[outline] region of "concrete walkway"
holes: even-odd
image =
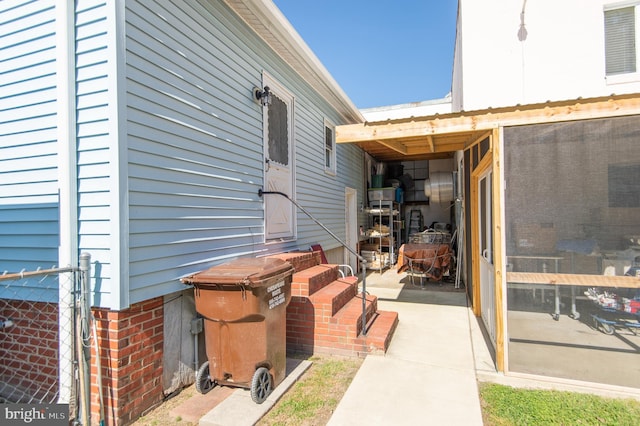
[[[451,291],[432,291],[437,284],[429,283],[424,290],[411,285],[405,273],[398,274],[394,268],[381,273],[369,273],[367,280],[367,292],[378,296],[378,309],[399,312],[399,323],[386,355],[368,355],[329,422],[331,426],[376,425],[482,425],[482,421],[476,376],[476,371],[495,375],[495,369],[476,319],[467,305],[466,295],[463,290]],[[252,402],[248,391],[239,388],[200,419],[199,426],[251,426],[266,413],[311,364],[307,361],[288,360],[286,379],[263,404],[258,405]]]
[[[418,424],[441,425],[483,425],[476,376],[476,357],[486,360],[488,369],[494,369],[489,353],[474,354],[472,330],[477,324],[466,302],[466,296],[463,291],[451,292],[429,291],[427,287],[437,285],[430,282],[425,290],[411,286],[406,279],[400,282],[402,275],[390,270],[381,275],[369,274],[367,290],[379,297],[379,309],[398,311],[400,321],[388,351],[385,356],[368,356],[365,360],[329,422],[330,426],[347,425],[414,425]]]

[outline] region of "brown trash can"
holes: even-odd
[[[250,388],[253,401],[261,404],[276,386],[284,380],[286,363],[286,308],[291,298],[291,282],[294,269],[290,263],[276,258],[255,258],[251,259],[240,259],[213,267],[207,270],[182,279],[182,283],[194,286],[196,311],[204,318],[205,344],[208,360],[199,369],[196,375],[196,390],[205,394],[217,384]]]

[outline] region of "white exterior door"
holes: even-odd
[[[496,343],[496,322],[495,299],[494,267],[493,244],[493,224],[492,205],[493,201],[492,184],[493,171],[491,167],[479,177],[478,184],[478,218],[480,265],[480,272],[481,316],[489,334],[494,347]]]
[[[265,190],[282,192],[294,200],[294,169],[293,146],[293,98],[287,91],[274,81],[272,81],[265,76],[265,86],[269,87],[272,94],[272,104],[264,108],[265,174]],[[265,240],[282,239],[291,239],[295,237],[295,205],[280,195],[267,195],[265,199]]]

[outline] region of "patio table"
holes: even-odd
[[[397,272],[400,273],[406,271],[413,273],[424,274],[426,278],[438,281],[442,279],[444,273],[448,271],[453,258],[453,253],[449,245],[445,244],[433,244],[411,243],[409,244],[404,244],[400,247],[397,265]]]

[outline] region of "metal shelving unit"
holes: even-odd
[[[391,267],[396,261],[396,255],[401,236],[400,204],[393,201],[376,200],[370,202],[370,206],[366,210],[369,216],[369,228],[367,231],[367,237],[370,243],[376,244],[376,251],[378,259],[370,264],[369,269],[379,270],[381,272],[388,267]]]

